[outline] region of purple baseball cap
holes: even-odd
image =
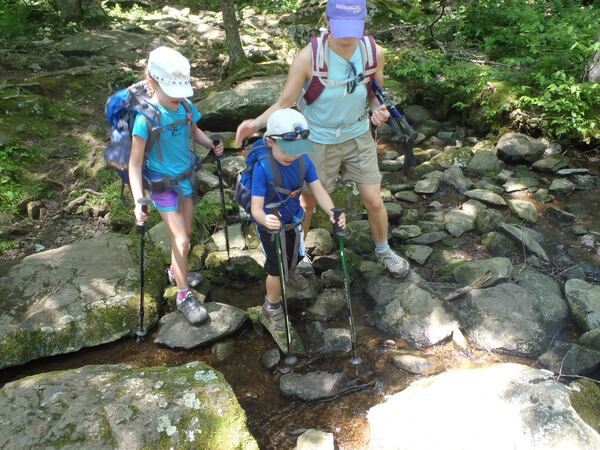
[[[326,14],[329,19],[330,30],[332,35],[336,38],[343,38],[347,37],[360,38],[364,35],[364,27],[366,15],[366,0],[327,0]]]

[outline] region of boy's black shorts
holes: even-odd
[[[277,258],[275,240],[275,235],[267,231],[261,227],[257,227],[260,240],[261,240],[262,246],[266,256],[266,260],[264,268],[268,275],[279,276],[278,262]],[[291,263],[293,255],[297,232],[294,228],[285,232],[287,262],[284,259],[284,263],[287,263],[288,269],[290,272],[292,270]],[[302,229],[300,227],[298,232],[302,233]],[[302,258],[299,255],[298,260]],[[298,239],[298,247],[300,241]]]

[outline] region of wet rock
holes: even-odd
[[[524,226],[517,227],[509,224],[503,223],[499,225],[499,229],[504,232],[510,237],[518,241],[517,244],[521,243],[529,252],[541,258],[545,262],[549,262],[549,259],[545,251],[536,239],[530,229]]]
[[[489,350],[503,351],[531,356],[538,356],[547,349],[552,339],[555,325],[547,321],[539,309],[538,301],[529,291],[522,287],[511,283],[503,283],[491,288],[473,290],[465,297],[454,302],[461,316],[461,323],[468,337],[480,347]]]
[[[227,226],[227,232],[229,240],[229,246],[230,250],[244,250],[246,247],[245,240],[242,231],[242,227],[241,223],[235,223]],[[219,251],[226,251],[226,242],[225,233],[223,229],[222,229],[212,235],[211,238],[214,243],[217,247]]]
[[[584,168],[563,168],[565,169],[561,169],[556,172],[558,175],[565,176],[577,175],[581,174],[585,174],[589,173],[589,170]]]
[[[407,239],[416,237],[421,235],[421,230],[419,226],[415,225],[401,225],[398,227],[394,228],[391,232],[393,236],[403,239]]]
[[[333,434],[313,429],[309,429],[299,436],[296,445],[295,450],[334,450],[334,438]]]
[[[550,350],[539,357],[538,361],[542,367],[550,370],[555,373],[563,375],[584,375],[589,373],[600,367],[600,351],[590,349],[576,344],[559,342]]]
[[[8,270],[0,280],[3,291],[0,306],[0,368],[21,364],[37,358],[76,351],[84,347],[108,343],[133,334],[138,329],[139,297],[139,245],[129,237],[111,233],[107,233],[99,237],[28,256]],[[145,326],[152,327],[158,320],[157,301],[161,297],[164,277],[162,263],[156,252],[149,245],[145,260],[146,280],[145,291],[146,297]]]
[[[584,422],[571,405],[569,389],[555,379],[550,372],[516,364],[498,364],[484,368],[452,370],[435,376],[413,382],[409,387],[398,393],[390,396],[381,404],[369,409],[368,417],[370,431],[368,448],[372,450],[425,450],[446,448],[469,450],[517,448],[521,449],[542,448],[547,450],[572,449],[600,449],[600,435]],[[469,433],[457,433],[466,423],[470,424]],[[430,423],[436,423],[436,433],[431,433]]]
[[[332,318],[341,310],[346,306],[345,294],[343,289],[334,288],[332,289],[324,289],[318,296],[314,304],[306,310],[307,318],[314,320],[329,320]]]
[[[475,229],[474,217],[467,213],[460,210],[456,209],[448,212],[445,216],[445,225],[446,229],[452,236],[456,237],[460,236],[466,232]]]
[[[566,194],[571,193],[575,189],[575,185],[567,179],[558,178],[554,180],[553,179],[552,183],[548,189],[551,192]]]
[[[277,366],[280,362],[281,358],[280,350],[278,348],[274,348],[268,350],[264,352],[261,358],[261,365],[267,370],[271,370]]]
[[[549,172],[556,172],[569,166],[570,162],[568,158],[560,154],[552,154],[552,155],[534,162],[532,165],[533,168],[537,170]]]
[[[216,272],[225,273],[231,278],[241,280],[259,280],[264,278],[265,274],[263,267],[265,259],[264,252],[257,250],[237,250],[233,249],[230,252],[231,271],[226,272],[228,260],[228,256],[226,251],[218,251],[209,253],[206,258],[205,263],[207,268]]]
[[[566,223],[573,223],[576,218],[573,214],[564,210],[558,208],[550,207],[547,210],[547,214],[555,220],[559,222]]]
[[[511,273],[512,264],[511,259],[499,257],[483,260],[473,260],[467,261],[454,269],[453,274],[458,285],[470,285],[487,272],[489,271],[493,274],[488,281],[479,287],[488,287],[501,281],[507,280]]]
[[[209,320],[199,325],[191,325],[183,316],[180,312],[173,312],[161,318],[157,335],[154,341],[156,343],[165,345],[172,348],[182,348],[189,349],[212,342],[235,332],[242,324],[246,318],[246,314],[241,310],[232,306],[215,302],[204,303],[204,306],[209,314]]]
[[[585,331],[589,331],[600,327],[600,286],[590,284],[580,279],[569,279],[565,285],[565,294],[573,317],[580,327]]]
[[[538,214],[537,210],[534,205],[530,202],[525,200],[516,199],[512,199],[508,201],[508,205],[511,211],[516,214],[519,218],[529,222],[533,223],[537,222],[538,218]]]
[[[600,328],[595,328],[597,329],[591,330],[586,332],[579,338],[578,343],[582,346],[596,350],[600,351]]]
[[[343,287],[344,285],[344,279],[343,274],[341,270],[328,270],[321,273],[321,285],[326,288]]]
[[[422,245],[406,245],[402,246],[402,250],[405,256],[421,265],[425,264],[425,263],[433,251],[434,250],[430,247]]]
[[[486,175],[496,175],[502,170],[503,164],[498,158],[495,151],[491,150],[477,150],[466,167],[467,172],[481,176]]]
[[[376,302],[377,307],[369,316],[369,323],[393,337],[400,337],[418,348],[433,345],[451,335],[453,329],[458,326],[452,307],[438,299],[431,288],[412,270],[405,278],[399,280],[383,276],[369,282],[366,293]]]
[[[406,353],[404,354],[398,354],[391,357],[393,364],[400,369],[413,374],[422,375],[430,375],[443,370],[442,365],[434,357],[428,356],[423,356]]]
[[[530,163],[538,160],[544,152],[546,146],[541,140],[534,140],[522,134],[510,132],[503,135],[499,140],[496,146],[496,150],[499,157],[507,161],[514,162],[526,162]]]
[[[227,359],[234,353],[235,349],[235,344],[233,340],[226,340],[226,341],[215,343],[211,348],[211,352],[215,358],[216,361],[219,362],[225,361]]]
[[[333,247],[333,243],[331,235],[329,231],[323,228],[316,228],[309,230],[306,237],[305,244],[307,250],[311,255],[318,256],[326,255],[330,253]]]
[[[327,328],[322,331],[322,344],[317,351],[320,354],[345,353],[350,351],[352,347],[350,332],[349,328]]]
[[[307,401],[312,401],[327,398],[336,395],[339,391],[340,387],[340,383],[343,377],[343,373],[331,373],[318,371],[305,374],[289,373],[283,375],[280,379],[280,389],[283,395],[294,398]]]
[[[505,200],[499,195],[493,192],[480,189],[474,189],[469,191],[465,192],[465,196],[469,198],[478,200],[484,203],[496,206],[502,206],[506,205]]]
[[[414,189],[416,193],[425,194],[432,194],[438,191],[439,185],[439,178],[431,178],[429,179],[419,180],[416,184]]]
[[[223,448],[257,450],[258,446],[247,429],[245,413],[239,405],[233,391],[221,374],[202,362],[195,361],[178,367],[156,367],[134,368],[124,365],[90,365],[77,369],[41,374],[7,384],[0,390],[3,399],[0,411],[0,447],[8,449],[54,448],[58,447],[90,449],[126,448],[130,449],[182,447],[209,448],[217,440]],[[28,429],[27,433],[15,433],[19,429]],[[224,441],[222,430],[227,430]]]

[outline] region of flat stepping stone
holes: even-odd
[[[585,174],[589,173],[589,170],[585,168],[566,168],[557,171],[557,174],[563,176],[567,176],[581,174]]]
[[[415,244],[431,244],[440,241],[448,235],[442,231],[437,231],[435,232],[425,233],[417,237],[413,238],[407,240],[408,243]]]
[[[406,245],[402,247],[405,256],[416,262],[421,265],[423,265],[434,250],[432,248],[424,245],[418,245]]]
[[[392,229],[391,233],[395,237],[406,239],[417,237],[422,233],[420,227],[416,225],[400,225],[399,227]]]
[[[418,202],[419,198],[414,192],[408,191],[400,191],[395,194],[394,197],[399,200],[407,202],[414,203]]]
[[[541,258],[545,262],[550,262],[549,258],[547,254],[528,228],[523,226],[519,227],[505,223],[499,225],[501,231],[505,232],[510,237],[517,240],[523,244],[528,251]]]
[[[199,325],[193,325],[188,322],[180,312],[174,312],[167,315],[162,318],[159,323],[159,330],[156,338],[154,342],[160,344],[173,348],[182,348],[189,349],[212,342],[231,334],[237,330],[242,324],[246,317],[245,312],[235,307],[217,302],[211,302],[203,304],[209,314],[209,320]]]
[[[425,194],[432,194],[438,191],[439,185],[439,177],[432,177],[432,178],[421,180],[416,183],[414,190],[416,193]]]

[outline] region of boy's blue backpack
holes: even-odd
[[[126,88],[120,90],[111,95],[108,99],[105,106],[105,116],[108,123],[111,127],[110,140],[104,151],[104,157],[108,165],[116,169],[122,182],[121,191],[122,197],[125,184],[129,184],[128,169],[131,150],[133,125],[138,114],[142,114],[146,119],[149,136],[146,141],[145,150],[145,155],[158,140],[160,133],[165,130],[179,127],[184,122],[191,122],[191,108],[186,101],[182,102],[186,110],[188,117],[162,127],[160,111],[150,102],[151,95],[147,81],[142,80]],[[158,155],[162,161],[162,154],[159,144]]]
[[[262,138],[254,143],[246,158],[246,167],[242,170],[238,172],[234,193],[235,199],[251,218],[251,198],[252,178],[253,170],[256,164],[261,164],[264,170],[267,175],[270,186],[268,190],[268,198],[265,198],[265,209],[277,208],[299,193],[303,183],[307,169],[306,162],[303,157],[298,159],[299,189],[293,191],[285,188],[281,187],[281,174],[278,165],[273,156],[271,148],[265,143]]]

